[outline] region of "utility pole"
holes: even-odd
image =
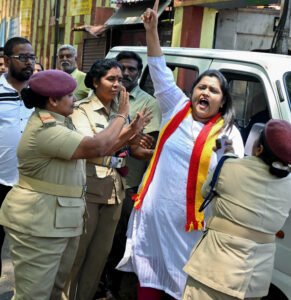
[[[278,41],[276,49],[276,53],[284,54],[288,55],[288,42],[290,30],[290,23],[291,17],[290,19],[291,9],[291,1],[289,0],[282,0],[281,3],[281,20],[283,17],[282,28],[278,29],[280,30],[278,37]]]
[[[59,24],[60,6],[60,0],[56,0],[55,5],[56,5],[55,16],[55,29],[54,46],[53,64],[53,69],[56,69],[57,54],[58,42],[59,38],[58,36],[59,28]]]

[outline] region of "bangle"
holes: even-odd
[[[116,114],[115,113],[114,118],[118,117],[122,117],[125,121],[126,124],[127,120],[127,117],[125,115],[121,114]]]

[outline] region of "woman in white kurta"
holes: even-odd
[[[128,236],[126,250],[123,258],[117,268],[123,271],[136,272],[141,287],[148,287],[163,291],[177,299],[181,298],[186,279],[186,275],[182,269],[188,259],[192,248],[201,235],[201,230],[193,230],[189,232],[185,231],[186,215],[186,195],[188,171],[191,155],[196,138],[207,121],[215,115],[227,105],[228,107],[225,111],[225,116],[232,111],[230,98],[227,90],[218,77],[221,75],[226,83],[223,75],[216,71],[198,78],[199,89],[194,89],[192,100],[192,111],[180,124],[164,145],[153,177],[142,204],[141,209],[133,211],[128,226]],[[183,108],[189,99],[176,85],[171,71],[166,67],[165,60],[160,49],[157,31],[157,15],[153,10],[149,10],[149,17],[144,21],[147,32],[148,54],[148,61],[151,77],[154,84],[156,97],[162,113],[162,121],[161,128]],[[219,136],[226,135],[232,140],[235,151],[239,156],[243,156],[243,143],[239,132],[235,126],[228,128],[228,124],[220,131]],[[217,162],[216,154],[212,152],[209,169],[213,168]],[[232,116],[228,116],[228,120],[232,123]],[[139,300],[144,297],[139,292]]]
[[[268,294],[269,286],[271,281],[275,249],[275,234],[282,228],[291,207],[290,197],[291,191],[291,174],[289,176],[291,159],[291,124],[281,120],[271,120],[267,124],[259,139],[254,144],[252,156],[241,159],[227,159],[221,169],[215,185],[216,194],[211,203],[212,211],[212,218],[206,226],[208,229],[192,251],[191,257],[184,270],[189,275],[183,299],[206,300],[259,299]],[[209,184],[214,174],[210,173],[203,186],[204,197],[210,192]]]

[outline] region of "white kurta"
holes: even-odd
[[[185,232],[186,216],[186,191],[189,163],[195,141],[204,124],[194,121],[191,114],[184,119],[176,130],[168,139],[163,147],[155,173],[144,200],[141,208],[132,212],[128,227],[126,251],[123,258],[117,267],[119,270],[132,272],[136,273],[142,287],[150,287],[163,290],[176,299],[180,299],[186,282],[186,274],[182,269],[188,260],[192,248],[201,235],[202,231],[194,230],[190,232]],[[162,127],[179,111],[183,108],[188,100],[187,96],[176,86],[171,70],[166,67],[164,57],[149,57],[148,60],[151,76],[154,84],[156,97],[162,112]],[[243,157],[243,143],[238,129],[234,127],[231,132],[222,132],[221,135],[227,134],[232,141],[235,151],[239,156]],[[211,170],[217,163],[216,153],[212,154],[210,165]]]

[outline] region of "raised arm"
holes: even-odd
[[[154,86],[155,92],[155,96],[159,104],[162,114],[163,114],[176,107],[180,103],[186,102],[188,98],[176,84],[171,70],[167,68],[164,56],[160,46],[159,38],[158,33],[158,21],[157,10],[159,1],[157,0],[155,3],[153,10],[148,8],[145,12],[141,17],[143,21],[146,32],[146,36],[148,52],[148,62],[150,73]]]
[[[108,127],[99,133],[95,134],[93,137],[85,136],[73,154],[72,159],[88,158],[92,158],[101,157],[110,154],[112,150],[117,148],[121,145],[125,144],[130,138],[142,130],[144,126],[148,124],[151,118],[148,113],[145,112],[145,108],[142,112],[138,113],[136,117],[130,125],[125,128],[121,134],[125,121],[126,121],[129,109],[129,95],[123,86],[119,99],[119,109],[117,117],[113,121]]]
[[[163,55],[160,45],[158,31],[157,26],[158,28],[158,20],[157,11],[159,3],[159,0],[157,0],[154,5],[153,9],[148,8],[145,12],[141,17],[144,23],[144,26],[146,30],[146,38],[147,44],[148,56],[158,57]]]
[[[108,127],[102,131],[94,135],[93,137],[89,136],[85,136],[78,147],[73,154],[72,159],[89,158],[93,158],[107,155],[114,146],[126,121],[128,115],[129,107],[129,95],[123,86],[120,93],[119,102],[119,106],[118,115]],[[130,129],[130,136],[136,133],[136,128],[132,127]]]

